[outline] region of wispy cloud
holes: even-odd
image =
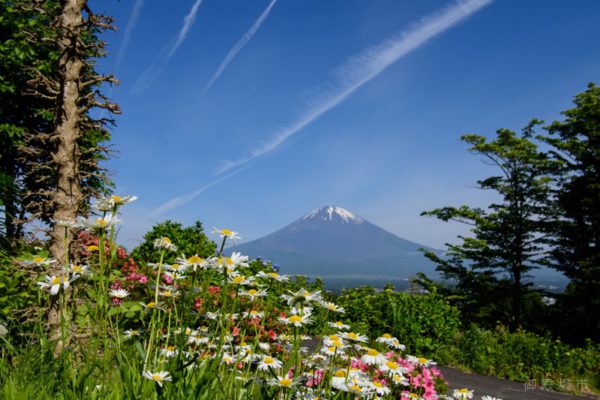
[[[144,0],[136,0],[132,13],[125,30],[122,43],[116,58],[115,65],[115,70],[118,70],[121,64],[129,43],[132,32],[136,25],[144,3]]]
[[[203,0],[196,0],[192,6],[188,14],[184,17],[182,26],[179,31],[176,38],[171,44],[164,47],[159,54],[156,59],[137,79],[132,89],[132,93],[136,94],[140,94],[150,87],[162,72],[164,65],[168,63],[178,49],[185,40],[190,30],[194,23],[200,6]]]
[[[424,18],[408,30],[395,35],[376,46],[367,49],[358,55],[351,58],[336,71],[334,81],[319,91],[319,95],[309,101],[310,106],[298,119],[288,126],[281,129],[267,142],[260,147],[237,159],[224,161],[217,173],[223,173],[246,164],[252,160],[275,150],[290,138],[325,113],[337,106],[358,89],[376,77],[396,61],[422,46],[431,39],[459,23],[485,6],[490,4],[492,0],[459,0],[434,14]]]
[[[266,8],[250,28],[235,45],[228,53],[215,72],[203,92],[204,95],[222,74],[229,64],[246,45],[257,31],[258,31],[268,16],[272,8],[278,0],[271,0]]]
[[[175,43],[169,52],[167,56],[167,61],[169,61],[180,46],[185,40],[190,29],[195,21],[198,10],[203,0],[196,0],[189,12],[184,18],[182,27],[180,30]]]
[[[150,212],[147,217],[151,218],[159,216],[167,212],[177,208],[189,202],[198,196],[219,183],[226,180],[248,168],[249,164],[227,174],[221,176],[202,187],[192,192],[175,197],[162,204]]]
[[[181,206],[187,203],[215,185],[228,179],[249,167],[251,161],[276,149],[284,143],[291,137],[325,113],[338,105],[359,88],[376,77],[396,61],[425,44],[429,40],[461,22],[485,6],[490,4],[493,0],[459,0],[445,8],[421,20],[406,31],[393,36],[379,45],[367,49],[349,60],[335,71],[335,79],[327,86],[318,90],[319,94],[310,99],[308,109],[295,121],[287,127],[282,129],[261,147],[238,159],[225,161],[223,165],[217,172],[222,175],[207,185],[193,192],[179,196],[168,201],[154,210],[151,215],[156,216]]]

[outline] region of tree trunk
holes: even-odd
[[[61,76],[61,94],[57,111],[57,126],[56,131],[57,147],[53,160],[56,166],[57,186],[52,196],[53,208],[52,221],[63,220],[74,220],[84,200],[80,182],[80,172],[79,168],[80,152],[78,145],[82,112],[78,105],[80,98],[80,81],[84,62],[82,58],[81,30],[84,23],[83,16],[83,10],[86,5],[87,0],[63,0],[63,7],[59,21],[60,38],[58,43],[60,50],[59,69]],[[52,273],[57,273],[65,261],[72,239],[72,232],[68,232],[65,240],[65,232],[64,227],[54,224],[51,234],[51,253],[59,262]],[[51,336],[55,336],[60,320],[57,304],[53,304],[51,308],[48,321],[51,327]]]

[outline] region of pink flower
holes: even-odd
[[[148,280],[147,276],[146,276],[142,274],[143,275],[140,275],[139,279],[139,283],[144,284],[146,284]]]

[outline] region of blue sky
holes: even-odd
[[[105,35],[110,54],[99,62],[100,71],[116,73],[122,84],[109,92],[124,110],[112,135],[117,155],[106,164],[113,172],[118,194],[134,194],[141,198],[125,210],[121,239],[131,249],[154,223],[169,219],[189,224],[198,219],[209,229],[213,226],[235,229],[248,241],[268,234],[321,205],[339,205],[402,237],[437,248],[466,232],[464,227],[418,216],[421,211],[443,206],[465,204],[485,206],[495,197],[475,188],[475,181],[496,172],[468,152],[458,136],[471,132],[491,137],[498,128],[520,129],[533,117],[549,121],[560,118],[559,112],[571,107],[572,98],[590,82],[600,83],[600,2],[593,0],[414,1],[402,0],[183,0],[167,3],[149,0],[103,1],[90,6],[115,18],[120,30]]]

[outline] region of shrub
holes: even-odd
[[[380,291],[370,287],[362,287],[355,289],[345,290],[337,297],[337,302],[346,308],[346,314],[349,322],[358,330],[368,331],[377,336],[388,333],[398,337],[401,342],[407,346],[407,351],[413,354],[420,353],[433,356],[451,344],[460,324],[459,310],[446,302],[442,297],[435,293],[419,294],[414,294],[394,292],[390,288]]]
[[[539,382],[544,379],[555,386],[567,383],[571,383],[576,392],[576,382],[584,383],[591,388],[600,388],[600,345],[588,341],[585,347],[573,348],[557,340],[540,336],[524,331],[509,332],[506,328],[501,326],[492,331],[482,329],[472,325],[469,329],[457,336],[456,347],[458,351],[454,353],[454,362],[467,367],[475,372],[484,374],[493,375],[517,381],[525,381],[534,379]],[[568,389],[563,386],[555,389]]]

